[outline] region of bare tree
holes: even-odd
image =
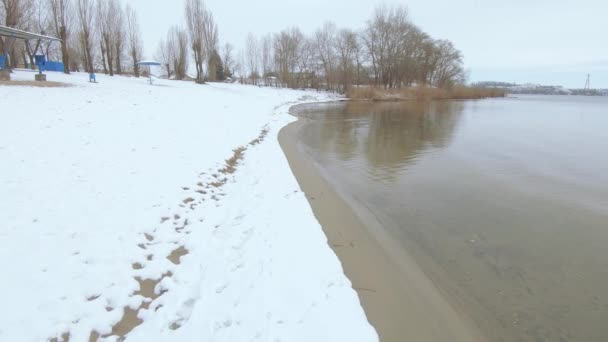
[[[416,82],[425,83],[433,64],[431,54],[433,49],[429,49],[429,37],[410,21],[405,7],[396,7],[390,8],[382,6],[377,8],[372,18],[368,23],[362,37],[372,68],[375,84],[390,88],[396,87],[409,86]]]
[[[338,67],[340,75],[342,92],[346,92],[352,83],[352,77],[354,72],[354,68],[358,46],[357,36],[355,32],[349,29],[343,29],[337,34],[335,41],[335,48],[338,58],[339,67]]]
[[[376,9],[373,17],[367,24],[363,37],[371,62],[374,75],[375,86],[378,86],[381,82],[383,66],[385,62],[386,56],[387,35],[386,28],[387,24],[386,15],[387,10],[385,6]]]
[[[202,0],[186,0],[185,11],[185,15],[196,69],[196,77],[195,81],[200,84],[204,83],[204,66],[206,58],[208,58],[210,53],[209,46],[217,44],[217,27],[214,22],[212,14],[206,8]]]
[[[167,79],[170,79],[172,74],[171,68],[172,62],[171,55],[171,51],[167,44],[168,43],[163,40],[161,40],[157,48],[156,57],[161,63],[167,75]]]
[[[412,57],[413,59],[415,68],[414,73],[414,80],[420,85],[425,86],[431,83],[430,76],[436,64],[436,51],[435,42],[431,39],[429,35],[421,31],[419,31],[417,35],[416,42],[415,51]]]
[[[80,72],[83,68],[86,72],[86,65],[81,61],[84,61],[83,52],[80,46],[78,34],[77,21],[76,19],[74,22],[75,25],[73,33],[75,34],[70,35],[68,46],[68,53],[70,57],[69,62],[69,71]]]
[[[279,80],[282,85],[290,86],[291,80],[290,73],[291,69],[290,60],[292,48],[291,46],[292,44],[290,40],[290,33],[285,30],[275,35],[274,42],[274,55],[275,65],[277,68]]]
[[[465,73],[462,64],[462,53],[454,47],[450,41],[444,40],[440,40],[436,42],[436,61],[435,70],[433,74],[433,84],[439,87],[450,87],[457,83],[464,81]]]
[[[273,75],[274,68],[273,65],[272,37],[272,36],[269,34],[265,36],[260,40],[261,59],[262,71],[262,77],[266,78]]]
[[[86,71],[90,73],[94,72],[93,59],[93,50],[94,30],[95,4],[94,0],[76,0],[76,10],[78,18],[78,27],[79,25],[78,39],[82,53],[81,53],[83,61],[82,61]]]
[[[188,65],[188,36],[185,30],[182,29],[177,26],[172,26],[168,32],[167,37],[167,48],[169,55],[171,65],[172,64],[176,79],[183,80],[186,76]]]
[[[358,86],[362,85],[362,81],[361,77],[364,70],[364,63],[365,61],[363,43],[361,38],[362,34],[358,32],[357,37],[357,41],[355,53],[356,73],[356,85]]]
[[[217,81],[217,70],[221,65],[221,60],[217,51],[219,50],[219,32],[217,24],[215,22],[211,12],[207,11],[207,19],[205,22],[205,40],[208,77],[210,81]]]
[[[24,4],[27,8],[22,9],[26,12],[20,12],[21,18],[19,28],[29,31],[45,34],[49,25],[47,13],[48,12],[47,3],[30,1]],[[23,41],[24,62],[23,60],[24,65],[29,65],[33,71],[35,68],[35,56],[41,49],[44,53],[43,40],[38,39],[31,40],[27,39]],[[47,47],[50,44],[46,43]]]
[[[185,30],[177,26],[173,26],[168,30],[166,40],[160,42],[158,47],[156,56],[161,62],[167,74],[167,78],[171,78],[173,74],[177,80],[182,80],[187,76],[186,74],[188,67],[188,36]]]
[[[236,56],[234,65],[233,70],[235,75],[238,75],[239,80],[241,84],[244,84],[244,79],[246,75],[245,60],[244,54],[242,50],[239,50],[239,51]]]
[[[61,39],[61,48],[62,60],[64,67],[64,73],[69,74],[70,72],[70,57],[68,45],[72,26],[73,11],[72,10],[72,0],[50,0],[50,7],[52,19],[52,26],[57,37]]]
[[[302,48],[305,45],[306,39],[298,28],[294,28],[282,31],[274,37],[274,46],[275,64],[278,71],[280,82],[284,85],[291,88],[295,88],[299,86],[302,79],[300,67],[305,63],[301,62],[302,58],[301,54],[306,50]],[[308,46],[308,52],[312,52],[312,47]]]
[[[221,57],[219,53],[216,49],[213,49],[208,60],[208,77],[209,81],[221,81],[225,80],[224,65],[222,61]]]
[[[101,59],[105,73],[114,76],[113,62],[114,58],[113,50],[113,35],[114,31],[112,26],[114,25],[114,19],[112,11],[114,2],[111,0],[97,0],[96,13],[96,23],[99,34],[101,55]]]
[[[5,25],[6,25],[7,20],[6,19],[7,16],[4,2],[2,2],[0,6],[0,24]],[[0,54],[4,54],[6,50],[5,39],[2,37],[0,37]],[[8,66],[9,61],[7,60],[5,61],[6,65],[0,65],[0,67],[4,67]]]
[[[315,48],[317,57],[320,62],[325,80],[325,88],[331,91],[334,87],[333,76],[335,64],[335,53],[334,49],[335,43],[335,33],[336,29],[334,24],[330,22],[325,23],[321,29],[317,30],[314,36],[314,48]]]
[[[316,77],[316,71],[318,68],[315,51],[315,43],[314,39],[302,36],[300,41],[298,41],[295,58],[296,62],[295,85],[296,88],[319,88],[318,77]]]
[[[101,56],[102,63],[104,67],[104,71],[111,76],[122,73],[122,69],[121,58],[124,52],[125,38],[124,18],[121,5],[115,0],[97,0],[96,13],[96,20],[97,28],[99,33]]]
[[[246,55],[248,71],[248,77],[254,85],[258,85],[259,73],[259,48],[258,39],[251,33],[249,33],[247,38],[246,45]]]
[[[236,62],[233,55],[234,48],[230,43],[226,43],[223,48],[222,51],[222,58],[224,65],[224,73],[226,77],[233,77],[233,75],[235,71],[235,66]]]
[[[337,30],[331,22],[326,23],[312,35],[306,36],[297,28],[286,29],[273,36],[269,35],[258,38],[252,34],[248,35],[244,49],[234,57],[232,45],[226,44],[219,54],[218,30],[211,13],[206,9],[202,0],[186,0],[185,13],[189,42],[196,68],[196,82],[201,83],[208,79],[212,81],[223,76],[238,75],[242,83],[245,78],[257,84],[260,77],[276,76],[279,81],[274,84],[293,88],[310,87],[346,92],[354,84],[361,85],[365,83],[388,88],[408,87],[417,84],[449,87],[463,81],[465,77],[462,62],[462,54],[448,41],[440,40],[436,41],[420,29],[409,19],[406,6],[378,6],[364,29],[358,33],[350,29]],[[159,54],[170,76],[172,66],[178,78],[180,71],[179,52],[183,41],[173,30],[165,42],[159,45]]]
[[[126,34],[125,21],[125,17],[121,5],[115,0],[110,0],[111,5],[109,9],[113,12],[113,19],[112,34],[114,42],[113,46],[115,59],[115,66],[116,74],[121,75],[122,73],[122,60],[124,53],[124,48],[127,41]]]
[[[8,27],[17,28],[23,28],[22,25],[26,17],[28,17],[28,12],[31,8],[31,0],[1,0],[4,17],[4,25]],[[0,46],[3,52],[6,51],[6,47],[10,47],[8,56],[9,60],[7,62],[12,68],[17,67],[18,52],[23,46],[13,40],[10,45],[7,38],[0,40]]]
[[[176,46],[177,50],[176,63],[176,69],[179,74],[179,79],[183,79],[187,76],[187,72],[189,64],[188,44],[189,42],[187,33],[185,29],[180,28],[176,33]]]
[[[127,4],[125,11],[126,16],[127,32],[127,45],[132,64],[134,75],[138,78],[140,75],[140,70],[139,63],[141,59],[143,48],[141,33],[136,11],[129,5]]]

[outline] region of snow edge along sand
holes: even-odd
[[[182,242],[188,252],[183,258],[184,268],[178,267],[170,277],[162,278],[156,293],[168,292],[150,306],[151,310],[161,307],[177,313],[170,319],[143,309],[144,323],[128,335],[127,341],[178,340],[200,337],[214,341],[257,340],[288,341],[378,341],[378,336],[367,320],[355,290],[344,274],[340,261],[331,249],[326,237],[293,175],[278,141],[278,133],[286,125],[297,120],[288,113],[292,106],[305,103],[335,101],[335,97],[317,97],[307,94],[294,101],[275,107],[274,117],[262,130],[260,136],[246,145],[235,148],[235,153],[218,172],[202,176],[208,180],[197,183],[217,208],[223,208],[225,202],[231,207],[228,215],[222,214],[218,221],[208,215],[198,221],[213,225],[213,231],[197,231],[196,224],[186,212],[179,216],[179,227],[193,226],[187,231],[190,236]],[[206,268],[201,259],[214,270],[209,273],[231,272],[229,279],[218,282],[214,276],[188,280],[187,268]],[[198,282],[199,289],[192,288],[201,305],[193,305],[192,298],[181,298],[179,293],[173,289]],[[200,239],[214,241],[212,250],[203,250],[190,241]],[[253,255],[251,251],[245,252],[249,243],[266,250],[267,255]],[[235,158],[239,161],[233,172],[222,172],[233,165]],[[202,280],[208,279],[218,283],[214,288]],[[212,310],[208,310],[203,304],[211,304]],[[256,259],[253,269],[249,264]],[[167,321],[173,322],[166,330]],[[239,312],[244,306],[246,312]],[[178,297],[177,302],[171,297]]]
[[[159,81],[162,87],[142,87],[136,80],[117,77],[113,79],[101,77],[99,86],[73,80],[83,75],[55,76],[58,81],[75,84],[73,88],[45,90],[22,87],[0,87],[3,105],[23,108],[23,115],[2,117],[16,133],[0,129],[0,159],[15,167],[0,177],[6,197],[0,199],[0,218],[7,224],[0,232],[10,243],[47,246],[31,255],[31,262],[19,264],[27,254],[9,248],[2,256],[11,281],[1,288],[7,303],[0,336],[38,342],[53,333],[59,341],[69,332],[70,341],[86,341],[95,330],[108,341],[120,339],[112,327],[122,320],[125,305],[138,312],[143,322],[127,335],[127,341],[209,340],[214,341],[256,340],[291,341],[373,341],[377,339],[350,284],[290,170],[276,137],[280,128],[295,119],[287,114],[292,104],[330,100],[327,94],[218,84],[202,87],[179,82]],[[124,184],[142,187],[140,183],[162,180],[163,172],[148,173],[146,161],[124,159],[132,151],[139,158],[150,158],[144,149],[163,151],[164,146],[155,147],[160,137],[146,131],[159,125],[178,126],[167,120],[167,107],[195,105],[178,97],[190,98],[196,91],[215,101],[210,106],[215,115],[233,115],[217,122],[236,126],[235,136],[217,140],[240,146],[237,141],[255,137],[264,126],[270,134],[262,143],[250,145],[238,167],[226,176],[217,172],[226,166],[224,162],[202,163],[208,171],[187,181],[186,172],[164,175],[186,181],[183,189],[147,210],[142,206],[157,203],[143,195],[156,195],[156,190],[137,197]],[[83,194],[79,185],[106,178],[93,172],[106,166],[108,158],[116,158],[115,175],[130,181],[106,182],[96,196]],[[61,190],[37,180],[46,173],[56,177],[70,157],[75,159],[71,169],[78,171],[75,179],[56,179]],[[110,218],[119,225],[107,231],[103,216],[116,214],[115,208],[107,208],[109,197],[135,215]],[[211,125],[216,121],[181,114],[172,121],[183,123]],[[48,151],[32,150],[20,136],[36,134],[38,140],[31,144],[48,144]],[[185,171],[191,168],[193,148],[166,162],[170,165],[185,159]],[[219,161],[225,146],[215,153],[207,149],[198,157]],[[124,115],[130,127],[143,127],[133,131],[115,126]],[[186,147],[183,140],[161,142],[173,149]],[[235,111],[250,111],[257,114],[246,120]],[[37,284],[47,284],[38,295],[30,296]],[[110,140],[101,135],[106,126],[113,129]],[[120,270],[112,283],[107,270]],[[126,106],[133,106],[119,116],[112,116],[112,110],[122,112]],[[26,102],[34,94],[40,95],[40,102]],[[88,273],[99,271],[99,281],[95,281]],[[210,135],[214,127],[203,129],[201,134]],[[120,144],[134,144],[133,151],[128,150]],[[28,301],[10,298],[28,295]],[[80,203],[68,201],[72,198],[91,202]],[[168,189],[163,178],[159,189]],[[99,213],[87,212],[94,205]],[[67,208],[57,207],[55,198]],[[137,225],[136,231],[123,231]],[[130,137],[143,132],[148,136]],[[204,144],[208,139],[193,139]],[[117,139],[117,146],[107,144]],[[54,214],[58,222],[49,221]],[[91,149],[102,155],[89,154]],[[158,283],[145,280],[163,279]],[[63,251],[48,248],[55,245]],[[106,243],[117,244],[107,249]]]

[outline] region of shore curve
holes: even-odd
[[[470,318],[465,313],[459,311],[426,275],[408,253],[401,248],[383,231],[381,222],[360,204],[335,190],[327,178],[315,164],[314,160],[299,146],[299,136],[308,119],[301,118],[280,130],[279,142],[288,161],[291,169],[308,200],[317,219],[321,224],[331,247],[341,261],[346,276],[351,280],[353,287],[357,292],[369,321],[376,329],[382,342],[424,341],[484,341],[488,340]]]

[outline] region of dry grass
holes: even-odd
[[[140,295],[150,300],[135,310],[128,308],[125,309],[122,319],[114,326],[111,334],[103,337],[116,336],[120,340],[136,327],[143,322],[137,317],[140,310],[149,308],[149,301],[154,300],[164,293],[157,294],[153,291],[156,285],[165,277],[171,277],[172,273],[169,272],[158,280],[143,280],[137,277],[136,279],[140,284],[140,290],[134,295]],[[259,136],[244,146],[239,147],[233,150],[233,155],[225,161],[225,165],[211,176],[216,180],[208,183],[198,182],[197,186],[201,188],[212,188],[221,189],[228,181],[228,176],[236,172],[240,162],[244,159],[245,153],[249,148],[259,144],[265,139],[270,130],[266,127],[260,132]],[[176,265],[180,265],[182,257],[190,253],[185,247],[181,246],[173,250],[167,259]],[[191,197],[182,200],[181,206],[190,204],[190,208],[193,210],[195,205],[196,199]],[[180,233],[189,223],[186,218],[182,226],[174,229]],[[98,333],[93,332],[90,341],[97,341],[100,337]],[[176,222],[182,218],[176,213],[173,217],[175,227],[180,223]],[[147,244],[151,243],[154,239],[152,235],[144,234],[147,240]],[[174,323],[169,327],[174,330],[181,328],[180,323]],[[133,269],[140,269],[144,267],[140,264],[132,264]],[[168,217],[161,217],[161,224],[170,220],[172,218]],[[207,194],[207,191],[200,189],[195,191],[203,195]],[[221,201],[216,195],[212,195],[211,199],[215,201]],[[182,190],[189,191],[191,187],[182,187]],[[146,244],[140,244],[141,249],[146,249]],[[150,254],[148,260],[151,260],[152,254]],[[65,339],[69,339],[69,335],[66,335]],[[213,193],[215,190],[209,190]]]
[[[392,101],[401,101],[414,100],[418,101],[431,100],[464,99],[478,99],[494,97],[505,97],[505,90],[497,89],[477,88],[460,86],[449,89],[445,89],[426,87],[417,87],[389,89],[375,87],[353,88],[347,93],[347,97],[352,100]]]
[[[140,290],[134,293],[134,295],[140,295],[148,300],[135,310],[131,308],[125,308],[122,319],[117,324],[113,326],[112,333],[108,335],[102,336],[95,331],[91,333],[90,341],[96,341],[101,337],[108,337],[113,336],[118,337],[118,340],[123,340],[126,335],[143,322],[138,316],[139,311],[149,309],[150,302],[162,296],[164,292],[157,294],[154,290],[156,286],[166,277],[172,277],[173,273],[169,272],[157,280],[134,278],[140,283]],[[247,149],[263,142],[270,130],[266,127],[260,132],[259,136],[244,146],[239,147],[233,150],[233,154],[230,158],[226,160],[223,168],[219,169],[217,174],[213,174],[215,181],[205,184],[201,181],[196,184],[202,188],[222,188],[228,181],[227,176],[235,173],[240,163],[244,158]],[[181,246],[172,251],[167,259],[175,265],[180,265],[182,257],[190,253],[185,247]],[[189,197],[181,201],[183,202],[180,206],[191,204],[191,209],[193,209],[196,201],[193,197]],[[154,236],[148,234],[144,234],[147,241],[145,244],[139,244],[140,248],[146,249],[146,244],[150,244],[154,240]],[[189,223],[186,218],[182,226],[175,228],[178,232],[184,229]],[[176,213],[173,217],[174,225],[179,225],[177,221],[182,218]],[[169,327],[174,330],[181,328],[180,323],[174,323]],[[136,263],[131,266],[137,270],[143,268],[143,264]],[[170,220],[170,217],[161,217],[161,224]],[[65,341],[68,341],[70,337],[67,333],[61,338]],[[212,195],[211,199],[215,201],[221,201],[216,195]],[[208,194],[203,190],[197,190],[196,192],[202,194]],[[182,190],[189,191],[190,187],[182,187]],[[147,258],[150,262],[153,256],[151,253]],[[54,339],[53,342],[58,342],[58,339]],[[219,194],[219,196],[224,196],[224,194]]]
[[[243,159],[244,155],[245,150],[246,152],[246,147],[240,147],[238,148],[233,150],[233,156],[225,161],[226,165],[223,169],[219,170],[220,173],[227,174],[234,174],[238,165],[239,161]]]
[[[265,127],[257,138],[253,140],[249,143],[250,146],[254,146],[259,144],[264,141],[264,140],[269,132],[269,128]]]
[[[244,158],[244,154],[248,148],[247,146],[242,146],[233,150],[233,154],[231,158],[227,159],[225,162],[225,167],[219,170],[220,173],[226,175],[233,174],[236,172],[239,162]],[[255,146],[263,142],[269,131],[268,128],[264,128],[261,132],[259,136],[250,142],[249,142],[248,146]],[[222,185],[226,183],[223,181]]]
[[[0,86],[25,86],[29,87],[50,88],[71,87],[71,85],[65,83],[48,81],[47,82],[31,81],[0,81]]]

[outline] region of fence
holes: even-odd
[[[62,62],[46,61],[43,69],[46,73],[46,71],[59,72],[63,72],[64,70],[64,65]],[[6,58],[6,56],[2,55],[0,55],[0,70],[5,68]],[[31,65],[29,64],[21,64],[20,67],[22,67],[26,69],[31,69]]]
[[[44,71],[63,72],[64,70],[64,64],[61,62],[46,61],[44,67]]]

